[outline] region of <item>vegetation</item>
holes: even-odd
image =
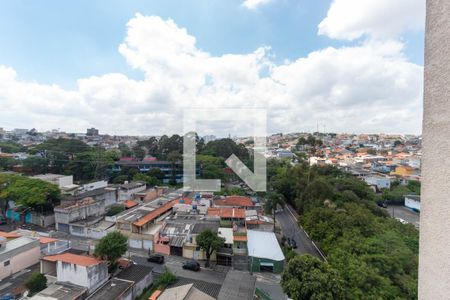
[[[35,209],[40,208],[47,208],[58,202],[60,197],[60,191],[57,185],[46,182],[39,179],[35,179],[19,175],[4,174],[0,174],[0,200],[6,201],[11,200],[15,201],[17,205],[21,205],[27,207]]]
[[[418,244],[418,231],[411,225],[404,225],[391,218],[376,205],[376,196],[369,187],[357,179],[333,167],[327,166],[309,167],[305,162],[293,167],[284,162],[270,161],[268,167],[269,185],[274,191],[282,194],[286,202],[293,206],[301,214],[300,223],[326,255],[328,263],[312,262],[305,258],[293,258],[294,263],[288,265],[286,273],[298,274],[300,279],[295,281],[287,274],[283,276],[282,284],[289,296],[294,299],[309,299],[312,295],[302,294],[303,287],[311,282],[311,278],[303,276],[298,267],[309,268],[319,284],[314,288],[322,292],[310,299],[390,299],[417,299]],[[340,293],[329,297],[329,285],[327,281],[333,279]]]
[[[0,142],[0,152],[7,153],[12,153],[25,152],[26,148],[18,143],[16,142],[11,141],[8,141],[4,142]]]
[[[35,272],[30,277],[26,282],[25,285],[29,291],[29,295],[27,296],[32,296],[37,293],[41,291],[47,287],[47,278],[43,274]]]
[[[100,240],[95,249],[94,255],[103,259],[107,259],[111,265],[115,265],[117,259],[121,257],[128,249],[127,241],[127,237],[118,231],[114,231],[109,233],[104,237]]]
[[[266,214],[271,214],[274,218],[274,233],[275,231],[275,211],[278,205],[279,206],[284,207],[285,203],[283,195],[275,192],[268,192],[266,196],[266,200],[264,204],[264,207]]]
[[[328,299],[333,300],[346,299],[344,296],[344,283],[337,271],[328,264],[321,261],[317,258],[307,255],[302,255],[300,256],[296,256],[289,261],[282,276],[282,286],[285,292],[293,299],[299,300],[322,299]]]
[[[173,283],[177,280],[176,276],[166,269],[166,271],[156,278],[154,282],[144,290],[144,292],[135,300],[148,300],[154,292],[158,289],[164,289],[168,286]]]
[[[110,208],[109,209],[106,213],[106,216],[113,216],[120,213],[124,211],[126,209],[121,205],[115,205]]]
[[[225,239],[221,237],[220,237],[215,233],[209,229],[206,229],[206,230],[202,232],[196,237],[196,241],[198,246],[205,251],[206,257],[206,261],[205,266],[209,268],[210,262],[210,258],[214,251],[218,251],[223,245],[225,241]]]

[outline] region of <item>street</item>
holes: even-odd
[[[136,255],[132,255],[131,259],[138,264],[143,265],[149,266],[153,267],[154,272],[159,273],[163,273],[166,267],[175,275],[177,276],[195,279],[218,284],[222,284],[224,280],[229,268],[220,266],[215,270],[206,269],[202,267],[200,271],[196,272],[182,269],[182,263],[189,260],[182,257],[169,256],[165,256],[165,264],[158,264],[147,261],[147,257],[140,256]]]
[[[276,214],[276,220],[280,226],[282,231],[285,236],[295,240],[297,244],[297,249],[294,250],[300,254],[309,254],[323,259],[320,253],[306,233],[302,228],[298,226],[297,220],[297,216],[294,210],[287,204],[284,209]]]
[[[419,228],[420,214],[409,209],[403,206],[398,206],[390,205],[387,209],[386,207],[387,212],[394,218],[400,218],[411,224],[413,224],[418,230]]]

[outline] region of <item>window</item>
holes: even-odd
[[[4,266],[6,267],[6,266],[10,265],[10,260],[8,260],[4,262]]]

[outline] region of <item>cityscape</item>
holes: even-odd
[[[345,230],[369,230],[368,234],[357,238],[358,242],[376,240],[384,248],[371,250],[387,259],[393,255],[389,239],[397,239],[395,246],[408,260],[399,266],[413,285],[417,277],[407,271],[417,269],[417,246],[419,234],[422,138],[414,135],[310,133],[273,134],[267,137],[264,155],[267,161],[268,193],[254,192],[226,166],[225,160],[234,152],[248,165],[252,164],[254,137],[217,138],[213,136],[198,137],[196,175],[200,178],[217,178],[222,180],[221,192],[184,191],[182,163],[183,140],[181,136],[113,136],[100,133],[98,129],[90,128],[84,133],[67,133],[56,130],[40,132],[34,129],[0,130],[0,150],[2,214],[0,232],[6,247],[1,260],[11,262],[2,274],[3,292],[14,296],[26,294],[34,274],[43,274],[47,286],[29,299],[129,299],[172,299],[174,294],[184,295],[185,299],[284,299],[291,273],[306,272],[305,266],[297,270],[290,261],[298,256],[307,255],[304,263],[324,265],[330,258],[334,251],[355,251],[334,245],[347,234]],[[327,226],[336,226],[333,222],[321,224],[326,228],[315,228],[316,222],[334,210],[350,213],[343,222],[356,222],[363,216],[363,223],[336,233],[332,244],[323,235]],[[371,221],[387,228],[372,232],[367,227]],[[402,284],[386,274],[393,289]],[[343,293],[349,293],[334,285],[329,293]],[[353,260],[363,262],[366,255],[352,254]],[[391,262],[385,261],[382,267],[389,268]],[[340,272],[352,276],[345,267]],[[324,270],[324,277],[333,275]],[[377,295],[380,291],[365,291]],[[365,268],[372,268],[370,260]]]
[[[0,0],[0,300],[442,300],[450,299],[450,205],[450,135],[450,1],[438,0],[220,0],[112,1]]]

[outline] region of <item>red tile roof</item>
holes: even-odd
[[[91,266],[96,265],[101,263],[103,261],[96,258],[90,256],[80,255],[69,253],[65,253],[61,254],[43,257],[43,260],[50,261],[59,261],[77,265],[84,266]]]
[[[52,243],[58,241],[57,239],[46,237],[38,237],[41,244],[47,244]]]
[[[16,233],[8,232],[6,232],[0,231],[0,237],[9,238],[17,238],[22,236]]]
[[[215,199],[214,204],[218,206],[238,206],[243,207],[254,206],[254,204],[251,199],[250,197],[242,196],[230,196],[223,199],[216,200]]]
[[[234,236],[233,239],[235,241],[247,241],[247,236],[241,235],[237,235],[239,236]]]
[[[123,204],[125,207],[129,209],[130,208],[134,207],[138,205],[138,202],[131,200],[127,200],[123,202]]]
[[[140,219],[133,223],[136,226],[141,227],[153,220],[161,215],[166,212],[179,202],[179,199],[175,199],[166,203],[158,208],[152,211],[151,212]]]
[[[211,216],[218,216],[222,218],[241,218],[241,219],[245,218],[245,209],[239,208],[229,208],[225,207],[227,208],[208,208],[208,215]]]

